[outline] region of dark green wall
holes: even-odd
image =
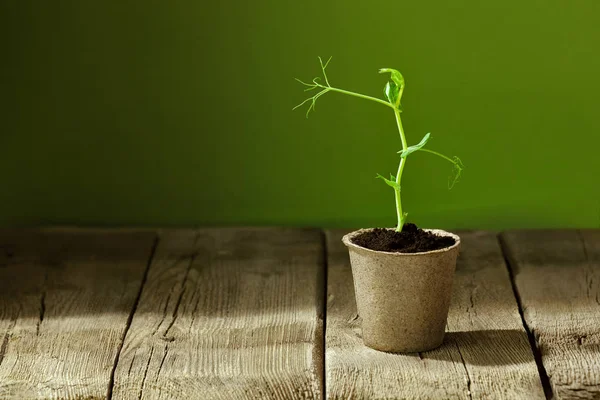
[[[0,225],[61,224],[127,225],[256,224],[340,226],[393,226],[395,219],[392,190],[373,176],[396,171],[400,144],[391,111],[380,105],[334,94],[323,96],[308,121],[302,111],[290,111],[305,95],[292,77],[311,79],[319,73],[317,55],[334,57],[329,69],[331,84],[381,97],[386,77],[376,73],[379,67],[399,68],[406,78],[403,117],[409,143],[416,143],[427,132],[433,133],[430,148],[461,157],[467,168],[461,181],[451,192],[446,188],[450,165],[425,153],[411,156],[404,173],[403,200],[412,220],[423,226],[459,228],[557,227],[596,227],[600,225],[600,123],[600,4],[597,0],[559,1],[314,1],[71,1],[51,2],[15,0],[0,3],[1,64]]]

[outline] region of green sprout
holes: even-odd
[[[398,232],[402,231],[408,214],[403,211],[401,199],[401,179],[408,156],[418,151],[422,151],[439,156],[453,164],[453,172],[449,179],[448,186],[450,190],[458,181],[464,167],[460,159],[455,156],[451,158],[437,152],[424,148],[431,137],[430,133],[426,134],[418,144],[408,147],[400,115],[402,111],[401,100],[405,86],[405,82],[401,73],[395,69],[387,68],[380,69],[378,73],[390,73],[390,80],[385,84],[384,93],[388,101],[377,98],[345,90],[331,86],[325,70],[331,61],[331,56],[324,64],[320,56],[319,58],[324,84],[319,77],[313,79],[311,84],[296,78],[298,82],[307,87],[306,92],[320,89],[316,94],[296,106],[294,110],[308,103],[310,103],[305,116],[308,118],[310,112],[315,110],[316,100],[323,95],[331,91],[372,101],[385,105],[393,110],[403,149],[397,152],[400,154],[400,161],[396,176],[390,174],[390,180],[379,174],[375,177],[381,179],[394,190],[398,223],[396,228]]]

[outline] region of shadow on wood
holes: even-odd
[[[420,353],[383,353],[392,354],[400,354],[421,359],[429,359],[452,362],[456,362],[450,355],[458,346],[463,355],[465,365],[494,366],[500,366],[524,364],[530,364],[532,360],[531,355],[521,350],[529,348],[528,336],[525,331],[517,330],[474,330],[476,331],[447,332],[441,346],[433,350]],[[358,326],[352,331],[358,340],[362,340],[360,328]],[[498,347],[502,348],[506,351],[495,351]],[[355,321],[360,325],[360,317]]]
[[[45,303],[45,317],[50,317],[55,312],[62,317],[91,317],[100,314],[130,313],[132,304],[128,301],[118,301],[129,290],[136,294],[147,266],[155,233],[138,231],[122,232],[116,230],[105,232],[98,232],[94,230],[79,230],[48,232],[30,229],[14,231],[0,230],[0,303],[7,307],[11,304],[18,305],[37,299],[36,305],[19,307],[19,318],[38,318],[41,312],[42,296]],[[55,309],[54,304],[66,301],[66,305]],[[79,302],[78,306],[70,306],[75,298]],[[86,300],[88,307],[81,303]]]
[[[445,337],[442,347],[447,346],[459,346],[463,355],[464,360],[466,365],[499,366],[525,364],[530,364],[532,361],[531,353],[521,350],[530,348],[527,333],[522,330],[474,330],[476,331],[448,332]],[[423,353],[423,357],[435,359],[437,354],[434,350],[430,352]],[[500,347],[505,351],[494,351]]]

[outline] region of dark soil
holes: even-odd
[[[447,236],[438,236],[429,232],[424,231],[411,222],[404,225],[402,232],[398,232],[390,229],[378,228],[368,232],[363,232],[352,239],[353,243],[366,248],[377,251],[408,253],[424,252],[446,248],[455,244],[455,239]]]

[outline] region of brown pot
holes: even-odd
[[[359,234],[373,229],[362,229],[345,235],[342,240],[349,250],[359,317],[362,317],[362,335],[365,345],[377,350],[392,352],[419,352],[433,349],[441,345],[444,336],[452,289],[453,278],[461,240],[457,235],[441,230],[427,230],[437,235],[452,236],[456,242],[452,247],[421,253],[396,253],[371,250],[354,244],[351,239]]]

